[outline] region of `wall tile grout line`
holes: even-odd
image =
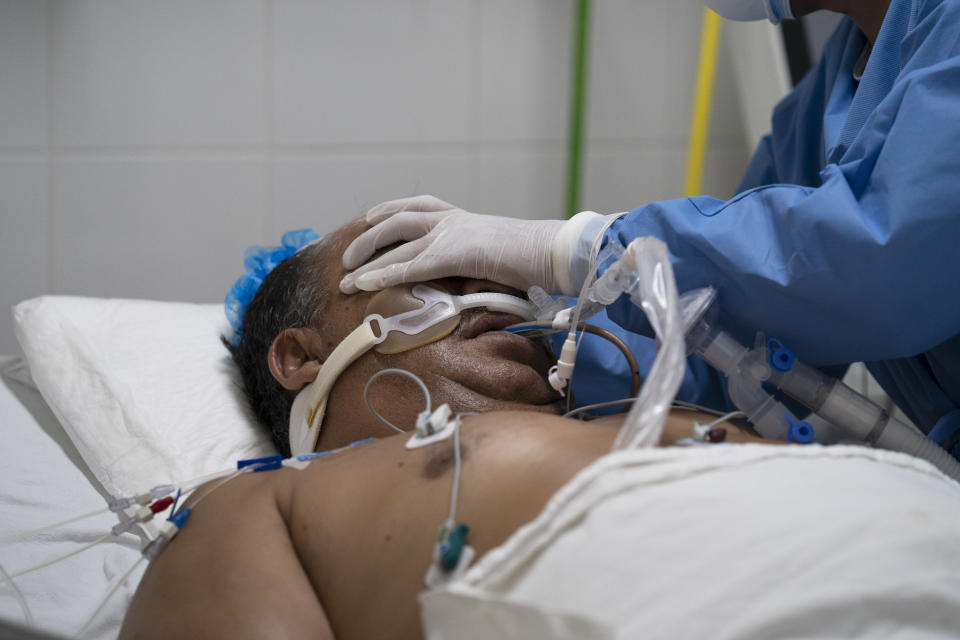
[[[226,156],[240,159],[260,156],[268,150],[275,155],[303,156],[378,155],[442,155],[475,151],[486,154],[551,153],[565,149],[563,139],[547,139],[509,140],[505,139],[483,140],[464,139],[447,141],[346,142],[288,143],[266,142],[262,145],[250,144],[192,144],[70,145],[0,145],[0,159],[12,159],[32,155],[40,157],[47,153],[53,153],[60,157],[86,159],[116,159],[141,158],[145,160],[156,159],[191,159],[207,157],[219,160]],[[686,138],[681,135],[610,138],[590,138],[591,150],[608,151],[637,151],[686,149]],[[710,148],[742,147],[742,139],[736,136],[719,135],[710,137]],[[53,114],[49,113],[48,134],[54,131]],[[273,135],[271,126],[264,135]]]
[[[277,222],[275,188],[274,134],[275,100],[274,66],[275,62],[275,0],[264,0],[262,17],[263,21],[263,135],[263,178],[264,200],[261,224],[261,232],[263,241],[271,245],[278,243],[278,239],[271,237],[277,234]]]
[[[46,293],[56,293],[57,289],[56,271],[58,264],[56,253],[56,165],[57,161],[56,148],[57,129],[55,120],[56,108],[55,64],[55,19],[53,2],[46,0],[44,24],[46,45],[45,71],[46,75],[46,108],[45,112],[46,122],[47,199],[46,206],[46,244],[47,256]]]

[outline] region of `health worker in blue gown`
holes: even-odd
[[[780,338],[804,361],[821,367],[863,361],[893,400],[931,438],[960,458],[960,0],[711,0],[710,7],[729,19],[787,19],[822,8],[847,14],[827,44],[821,60],[773,111],[771,133],[760,142],[736,195],[727,201],[705,196],[649,203],[616,217],[584,212],[567,221],[474,215],[430,196],[386,202],[366,214],[373,227],[355,240],[344,255],[344,266],[353,270],[340,285],[346,293],[447,276],[485,277],[523,290],[535,283],[554,293],[576,295],[587,274],[590,250],[598,236],[626,244],[638,236],[654,236],[667,243],[680,292],[711,285],[719,291],[720,324],[748,345],[757,330]],[[595,399],[615,378],[624,372],[615,352],[596,352],[588,345],[578,358],[573,385],[581,404]],[[721,406],[723,399],[717,376],[698,360],[692,359],[679,397]],[[610,319],[636,333],[647,331],[642,312],[623,298],[608,309]],[[641,360],[652,361],[652,345],[631,340]],[[400,241],[400,246],[368,263],[375,250]]]

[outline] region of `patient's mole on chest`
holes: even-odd
[[[455,453],[453,440],[451,437],[446,444],[442,448],[438,448],[428,456],[422,470],[422,476],[427,479],[435,479],[444,475],[448,469],[453,467],[455,460]],[[462,461],[466,459],[469,449],[462,441],[460,444],[460,455]]]

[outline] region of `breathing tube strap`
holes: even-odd
[[[315,380],[302,389],[295,398],[291,409],[289,438],[292,457],[313,452],[319,436],[329,394],[333,385],[342,372],[359,357],[370,349],[378,341],[369,322],[364,322],[350,333],[334,350],[323,365]]]
[[[419,283],[412,290],[413,295],[421,301],[422,307],[385,318],[378,314],[371,314],[337,346],[323,365],[315,380],[304,388],[296,397],[291,409],[289,432],[291,455],[296,456],[313,452],[319,436],[329,394],[334,384],[343,371],[361,355],[386,339],[389,333],[396,331],[416,335],[433,326],[450,318],[457,317],[463,309],[483,307],[496,311],[516,314],[526,320],[535,318],[535,306],[528,301],[506,294],[486,292],[456,296]],[[436,340],[450,333],[452,326],[445,334],[432,336],[425,342],[405,346],[405,350]],[[373,322],[378,323],[379,337],[374,333]]]

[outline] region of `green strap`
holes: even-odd
[[[583,146],[582,141],[583,136],[588,64],[588,44],[590,8],[591,4],[590,0],[576,0],[576,16],[574,26],[574,49],[571,84],[570,127],[568,140],[566,217],[570,218],[580,211],[580,200]]]

